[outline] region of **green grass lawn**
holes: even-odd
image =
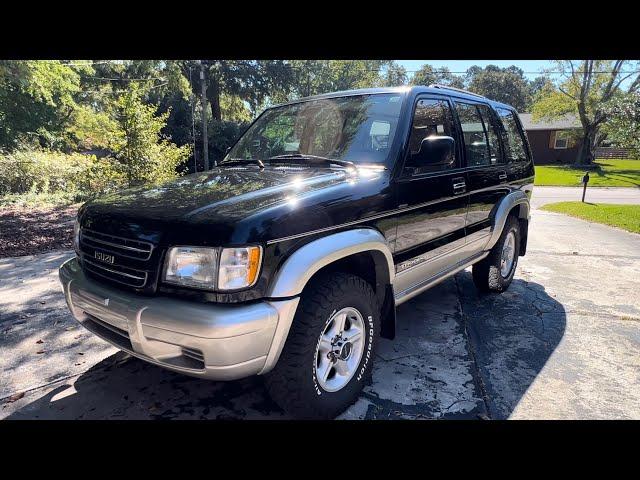
[[[561,213],[590,221],[618,227],[631,232],[640,233],[640,205],[601,204],[597,204],[577,202],[561,202],[544,205],[541,209],[558,213]]]
[[[600,159],[596,161],[601,167],[599,170],[594,170],[589,172],[590,177],[589,186],[640,187],[640,160],[614,160]],[[535,166],[535,185],[560,186],[580,186],[585,170],[564,166],[545,166]]]

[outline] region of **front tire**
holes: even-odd
[[[339,272],[322,275],[312,281],[303,294],[287,340],[277,365],[265,378],[267,388],[272,398],[283,410],[297,418],[312,419],[334,418],[355,401],[371,374],[374,351],[377,345],[380,327],[379,310],[374,292],[369,284],[358,276]]]
[[[495,292],[500,293],[506,290],[512,281],[516,270],[520,247],[520,225],[518,219],[511,215],[507,219],[501,235],[498,241],[494,246],[487,257],[481,261],[473,265],[472,272],[474,283],[478,289],[483,292]]]

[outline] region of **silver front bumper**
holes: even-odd
[[[264,301],[248,304],[207,304],[165,297],[148,297],[131,293],[102,284],[86,277],[79,266],[77,259],[73,258],[60,267],[59,274],[67,303],[74,317],[86,328],[115,346],[135,356],[168,369],[194,376],[218,380],[230,380],[267,372],[275,366],[285,342],[299,299],[295,298],[279,301]]]

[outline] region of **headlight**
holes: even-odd
[[[217,249],[201,247],[174,247],[169,249],[167,256],[164,278],[166,282],[183,286],[214,290],[217,259]]]
[[[237,248],[225,248],[221,249],[201,247],[174,247],[169,249],[165,264],[164,282],[173,284],[210,290],[235,290],[250,287],[256,283],[261,263],[262,248],[257,246]]]
[[[256,283],[258,276],[262,254],[262,249],[258,245],[253,247],[237,248],[226,248],[222,250],[220,258],[217,285],[219,290],[233,290],[252,286]]]
[[[78,252],[80,251],[80,223],[78,219],[76,218],[73,229],[73,243],[75,251]]]

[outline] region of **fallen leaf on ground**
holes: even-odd
[[[43,343],[43,339],[42,341],[41,339],[36,342],[38,344],[42,344]]]
[[[24,397],[25,393],[26,392],[19,392],[9,397],[8,402],[10,402],[12,403]]]
[[[43,354],[47,352],[45,350],[41,350],[36,352],[38,354]]]

